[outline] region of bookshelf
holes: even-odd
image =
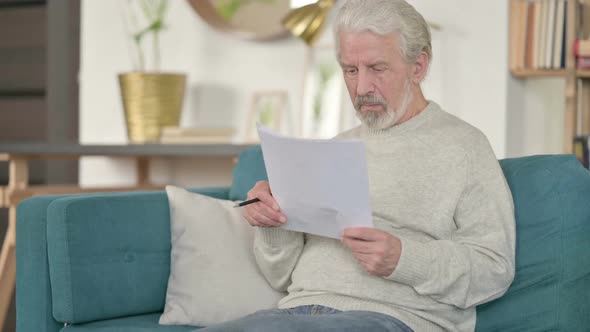
[[[574,51],[574,44],[577,38],[588,38],[588,33],[590,29],[590,0],[509,0],[509,53],[510,71],[513,77],[520,79],[529,79],[545,77],[555,77],[565,79],[565,88],[563,92],[565,105],[564,124],[564,153],[573,153],[573,141],[576,136],[590,134],[590,70],[578,70],[576,64],[576,55]]]

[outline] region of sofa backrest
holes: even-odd
[[[118,193],[70,196],[53,201],[47,208],[47,250],[54,317],[57,321],[67,323],[80,323],[132,315],[163,311],[170,266],[171,241],[168,202],[165,191],[153,192]],[[227,198],[229,188],[209,188],[194,191],[220,198]]]
[[[504,296],[496,300],[478,307],[477,331],[587,331],[590,325],[590,174],[573,155],[555,155],[553,156],[535,156],[502,160],[500,163],[512,192],[515,207],[516,223],[516,272],[514,281]]]

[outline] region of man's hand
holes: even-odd
[[[266,181],[258,181],[255,185],[247,194],[247,199],[252,199],[257,198],[261,201],[244,206],[243,215],[250,225],[262,227],[275,227],[283,225],[286,221],[286,216],[279,212],[280,208],[278,204],[271,194],[269,183]]]
[[[372,275],[385,277],[392,274],[398,263],[401,253],[401,241],[396,237],[386,232],[377,229],[357,227],[359,228],[347,228],[343,233],[342,241],[344,245],[351,249],[355,257],[367,272]]]

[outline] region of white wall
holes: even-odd
[[[443,108],[465,120],[483,131],[488,138],[498,158],[504,157],[506,144],[506,86],[508,77],[507,66],[507,36],[508,8],[507,1],[463,0],[410,0],[428,21],[442,25],[442,30],[433,32],[434,63],[430,77],[426,83],[427,98],[431,96],[440,103]]]
[[[297,112],[300,108],[306,47],[298,40],[290,39],[268,43],[242,41],[211,29],[193,12],[185,1],[171,0],[168,29],[162,34],[163,69],[186,72],[190,80],[181,121],[182,125],[233,125],[239,128],[248,111],[251,93],[257,90],[280,89],[288,91],[292,119],[298,119]],[[503,1],[469,0],[410,0],[427,19],[443,26],[443,30],[434,32],[434,59],[430,74],[424,85],[427,98],[437,101],[448,111],[459,116],[482,130],[488,137],[499,159],[506,155],[508,82],[507,59],[507,3]],[[116,78],[116,74],[132,69],[121,14],[120,0],[82,0],[80,99],[80,140],[82,144],[125,143],[126,138],[122,108]],[[179,183],[185,185],[227,184],[230,180],[227,175],[231,165],[230,160],[220,161],[220,167],[207,167],[203,160],[190,163],[182,162],[157,163],[153,175],[157,183]],[[131,184],[134,177],[132,166],[127,162],[96,158],[81,161],[80,180],[83,185]],[[292,133],[297,131],[299,124],[292,120]],[[205,172],[208,176],[196,178],[195,174]]]
[[[538,154],[558,154],[563,153],[564,142],[565,82],[564,78],[549,78],[519,79],[510,78],[508,83],[507,114],[507,140],[506,157],[513,157]]]

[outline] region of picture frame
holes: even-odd
[[[259,123],[275,131],[280,132],[281,130],[282,117],[286,111],[288,95],[289,94],[285,91],[276,90],[278,91],[261,91],[255,92],[252,96],[252,100],[245,131],[245,142],[259,142],[258,132],[257,134],[256,124]]]

